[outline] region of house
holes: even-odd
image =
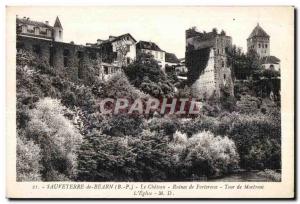
[[[136,56],[136,43],[137,41],[133,38],[131,34],[127,33],[119,36],[111,36],[106,40],[97,39],[97,43],[93,44],[87,44],[93,47],[97,47],[101,49],[105,52],[107,53],[109,60],[103,59],[104,62],[111,63],[119,67],[125,66],[135,60]]]
[[[16,21],[16,23],[17,35],[27,37],[52,41],[61,42],[63,41],[63,30],[62,26],[58,17],[57,16],[53,26],[49,25],[49,21],[42,22],[36,21],[31,20],[29,17],[18,18],[17,16]]]
[[[261,59],[262,66],[266,69],[274,70],[276,71],[280,71],[280,61],[277,57],[273,56],[266,56]]]
[[[147,41],[139,41],[136,45],[137,56],[140,53],[147,53],[153,55],[154,59],[157,61],[160,66],[162,70],[165,70],[165,54],[166,52],[161,49],[160,48],[156,43]]]

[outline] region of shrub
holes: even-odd
[[[103,134],[99,132],[93,132],[86,136],[82,144],[79,152],[78,163],[78,180],[83,181],[129,181],[133,179],[133,174],[136,174],[135,167],[135,163],[136,155],[132,149],[129,145],[131,138],[129,137],[114,137]]]
[[[78,180],[83,181],[157,181],[166,180],[168,177],[170,169],[172,169],[170,152],[168,151],[167,140],[159,134],[155,134],[148,131],[145,131],[137,137],[126,136],[124,137],[114,137],[103,134],[100,132],[94,132],[85,137],[83,144],[81,146],[79,154],[78,176]]]
[[[189,168],[188,173],[191,177],[194,174],[198,176],[220,176],[229,172],[234,168],[238,167],[238,162],[239,158],[234,142],[226,137],[215,136],[210,132],[203,131],[192,136],[191,138],[187,139],[186,135],[178,132],[175,133],[173,143],[170,143],[170,146],[173,151],[173,155],[174,160],[178,162],[181,161],[180,166],[184,166]]]
[[[103,120],[102,124],[101,125],[103,132],[104,133],[113,136],[123,136],[127,135],[136,136],[141,133],[144,127],[144,121],[142,117],[141,116],[133,115],[121,114],[117,114],[119,115],[114,115],[106,120]]]
[[[124,69],[124,71],[127,76],[132,84],[144,92],[150,95],[158,98],[161,97],[173,97],[175,88],[173,84],[169,81],[165,73],[162,71],[157,62],[151,55],[143,53],[137,56],[137,60]]]
[[[244,168],[261,169],[267,168],[276,169],[281,168],[281,133],[280,116],[276,117],[272,117],[267,115],[259,114],[251,115],[239,114],[235,114],[231,121],[232,124],[228,133],[231,139],[235,141],[241,160],[240,166]]]
[[[23,135],[18,135],[22,133],[17,134],[17,158],[16,162],[17,176],[17,181],[41,181],[42,178],[40,172],[42,170],[42,166],[40,165],[41,157],[40,153],[41,153],[40,147],[31,140],[26,139]]]
[[[46,181],[56,181],[62,178],[73,178],[76,174],[76,168],[77,162],[76,157],[76,149],[81,142],[82,138],[78,131],[69,120],[63,116],[65,108],[56,100],[48,98],[45,98],[36,103],[36,108],[30,111],[30,120],[27,129],[27,137],[31,139],[40,145],[42,158],[41,162],[44,168],[42,172],[42,178]]]

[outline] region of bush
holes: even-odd
[[[234,140],[238,149],[240,155],[241,161],[240,165],[244,168],[257,169],[271,168],[272,169],[281,169],[281,133],[280,116],[276,117],[275,114],[271,117],[267,115],[260,114],[250,115],[240,114],[236,114],[231,121],[231,125],[229,133],[230,138]]]
[[[180,167],[184,166],[189,168],[188,173],[191,177],[194,173],[194,175],[201,176],[206,176],[210,177],[215,176],[220,176],[225,174],[229,172],[238,166],[239,157],[235,146],[234,142],[226,137],[215,136],[210,132],[203,131],[194,135],[188,139],[186,135],[178,132],[174,135],[174,142],[169,144],[172,150],[173,148],[173,155],[174,160],[178,163],[184,163],[179,165]]]
[[[175,88],[174,86],[168,79],[164,72],[162,71],[157,62],[151,55],[147,54],[140,54],[137,58],[137,60],[123,69],[128,78],[131,83],[142,91],[150,95],[158,98],[161,97],[173,97]]]
[[[127,135],[136,136],[142,132],[144,127],[144,121],[142,117],[141,116],[122,114],[117,114],[119,115],[114,115],[103,121],[101,125],[104,134],[105,134],[113,136],[123,136]]]
[[[135,154],[129,144],[132,139],[129,137],[113,137],[103,134],[99,132],[93,132],[85,137],[80,149],[79,153],[78,162],[78,175],[77,179],[81,181],[129,181],[133,179],[133,175],[136,174],[135,165],[135,160],[137,155]]]
[[[92,133],[85,138],[79,153],[78,180],[83,181],[159,181],[168,179],[169,172],[172,167],[170,160],[171,156],[167,144],[167,140],[163,137],[157,134],[152,133],[148,131],[145,131],[137,137],[126,136],[124,137],[113,137],[97,132]]]
[[[242,95],[240,101],[237,102],[237,110],[242,113],[246,113],[250,114],[257,113],[260,109],[261,102],[258,98],[250,96],[251,95]]]
[[[46,98],[36,103],[36,108],[29,111],[30,119],[27,129],[27,137],[39,144],[41,151],[42,158],[41,162],[43,167],[42,176],[43,180],[48,181],[56,181],[61,179],[59,178],[73,178],[76,174],[76,169],[77,161],[76,150],[81,142],[82,138],[78,131],[69,120],[64,117],[64,112],[66,108],[61,105],[57,100]]]
[[[17,180],[18,182],[23,181],[41,181],[42,179],[40,172],[42,169],[42,167],[40,163],[41,159],[41,154],[40,156],[41,151],[40,147],[31,140],[25,139],[23,135],[18,135],[22,133],[17,134],[17,158],[16,162],[17,176]]]

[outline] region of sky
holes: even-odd
[[[291,39],[293,35],[293,22],[291,13],[292,7],[190,7],[157,7],[153,6],[147,7],[84,7],[16,7],[10,10],[20,17],[26,16],[33,20],[40,21],[48,21],[53,26],[56,16],[59,16],[63,29],[63,41],[68,42],[73,41],[77,44],[95,43],[97,39],[108,39],[109,35],[117,36],[126,33],[130,33],[137,41],[142,40],[155,42],[162,49],[168,52],[175,53],[179,59],[184,57],[185,49],[185,30],[194,26],[200,31],[204,31],[208,32],[215,28],[219,31],[224,30],[227,35],[231,36],[234,44],[246,51],[246,40],[257,23],[271,36],[270,41],[270,53],[282,59],[288,57],[284,51],[285,41]]]

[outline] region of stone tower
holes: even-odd
[[[63,40],[63,29],[59,19],[57,15],[53,28],[53,40],[58,42],[62,42]]]
[[[258,55],[262,58],[270,55],[270,37],[263,29],[258,23],[257,25],[253,30],[247,40],[247,51],[253,50],[257,52]]]
[[[227,59],[227,52],[232,45],[232,40],[230,36],[227,36],[225,32],[217,33],[217,30],[215,29],[211,32],[198,32],[193,28],[186,31],[186,56],[185,58],[188,71],[187,76],[188,83],[191,88],[193,97],[201,98],[205,98],[209,97],[213,95],[217,97],[221,97],[224,92],[222,91],[226,90],[227,94],[233,95],[233,83],[231,73],[231,65]]]

